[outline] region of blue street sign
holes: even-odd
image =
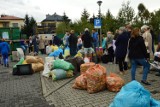
[[[101,28],[101,19],[94,19],[94,28]]]

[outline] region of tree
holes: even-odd
[[[143,3],[140,3],[138,6],[138,15],[140,19],[141,23],[143,23],[143,17],[144,19],[143,15],[144,17],[144,13],[146,9],[146,8]]]
[[[110,11],[111,10],[108,10],[105,16],[102,17],[102,21],[103,19],[102,23],[103,27],[102,25],[102,32],[110,31],[114,32],[119,26],[117,24],[117,20],[115,19]]]
[[[160,27],[160,20],[159,22],[160,18],[160,9],[152,13],[151,14],[152,18],[151,16],[150,25],[154,26],[153,27],[153,29],[157,36],[158,34],[159,36],[160,31],[159,33]],[[157,40],[158,40],[158,39],[157,38]]]
[[[71,21],[68,17],[64,11],[62,18],[63,16],[63,21],[66,25],[67,24]]]
[[[33,17],[29,17],[27,13],[25,16],[25,23],[23,29],[22,28],[22,33],[27,35],[27,37],[28,37],[35,34],[36,32],[36,21]]]
[[[135,14],[134,9],[130,6],[130,2],[129,1],[125,3],[122,3],[122,7],[119,11],[118,16],[118,20],[120,25],[123,25],[127,23],[131,23]]]
[[[81,20],[84,21],[88,21],[88,19],[90,15],[86,9],[84,9],[81,15]]]
[[[35,35],[36,33],[36,20],[32,17],[31,16],[29,24],[30,32],[31,34],[29,35]]]

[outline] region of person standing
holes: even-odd
[[[82,49],[82,40],[81,36],[82,38],[82,33],[80,33],[80,35],[78,37],[77,47],[77,51],[81,49]]]
[[[103,38],[102,41],[102,45],[103,51],[104,53],[107,47],[107,38],[105,34],[102,34]]]
[[[93,44],[94,51],[96,52],[96,47],[100,46],[98,45],[99,41],[99,35],[97,31],[96,33],[96,29],[93,29],[92,32]]]
[[[37,56],[38,52],[38,35],[34,35],[33,38],[32,42],[34,47],[34,52]]]
[[[152,36],[151,35],[149,26],[145,25],[144,26],[143,25],[141,29],[145,32],[142,34],[142,38],[143,37],[147,50],[147,54],[149,59],[151,58],[152,59],[153,58],[152,45]]]
[[[129,39],[131,37],[132,27],[130,24],[127,24],[126,27],[126,32],[128,33]]]
[[[56,35],[52,35],[54,36],[53,42],[53,46],[54,45],[60,46],[62,43],[61,39]]]
[[[8,56],[8,55],[10,51],[9,44],[6,42],[5,41],[3,38],[1,45],[0,43],[0,51],[2,55],[3,61],[3,63],[5,67],[9,67]]]
[[[74,30],[71,30],[70,33],[70,35],[68,39],[69,43],[70,53],[71,56],[75,56],[77,52],[77,42],[78,40],[74,33]]]
[[[124,74],[125,72],[128,68],[127,63],[125,61],[125,57],[127,53],[127,49],[129,37],[126,31],[125,27],[120,27],[119,30],[119,37],[118,35],[117,39],[115,43],[116,47],[116,53],[115,54],[118,61],[119,67],[119,72],[120,74]]]
[[[114,38],[111,32],[109,30],[107,33],[107,44],[109,57],[109,62],[114,62],[114,56],[113,43],[113,38]]]
[[[150,26],[150,31],[152,38],[152,51],[154,55],[155,51],[154,44],[155,40],[154,42],[155,39],[155,35],[156,36],[153,30],[153,28],[154,27]]]
[[[66,33],[63,38],[63,42],[65,49],[68,45],[69,46],[68,40],[69,36],[69,32],[67,30]]]
[[[32,48],[32,44],[33,46],[32,41],[32,36],[30,36],[29,39],[29,53],[33,51]]]
[[[45,47],[45,50],[46,50],[46,47],[49,45],[49,41],[46,35],[45,37],[44,43]],[[46,53],[46,51],[45,52],[44,50],[45,55]]]
[[[137,65],[140,64],[143,66],[143,76],[141,82],[146,85],[150,85],[149,81],[148,83],[147,81],[147,77],[149,70],[150,66],[148,62],[149,59],[147,59],[147,51],[143,37],[142,38],[139,34],[140,31],[139,28],[134,28],[132,32],[130,41],[129,42],[129,57],[131,61],[131,79],[134,80],[136,79],[135,76]]]
[[[44,41],[42,37],[43,36],[40,36],[39,43],[39,48],[42,54],[44,54],[44,52],[45,46]]]
[[[91,55],[92,51],[92,38],[88,28],[85,28],[85,31],[83,35],[82,34],[82,39],[83,43],[85,56],[87,56],[88,53],[90,53]]]

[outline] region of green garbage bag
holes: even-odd
[[[15,68],[17,67],[17,65],[21,65],[23,63],[24,59],[25,58],[21,58],[19,62],[12,67]]]
[[[73,71],[74,70],[72,70],[66,71],[67,75],[66,73],[68,79],[69,78],[70,78],[74,76]]]
[[[51,75],[53,80],[58,80],[67,78],[67,74],[65,70],[61,69],[55,69],[51,71]]]
[[[63,60],[57,59],[59,60],[55,60],[53,63],[53,69],[62,69],[66,71],[70,70],[74,70],[74,66],[70,63]]]

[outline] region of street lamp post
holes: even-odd
[[[102,1],[100,0],[98,1],[97,2],[98,6],[99,4],[99,18],[101,21],[101,7]],[[100,27],[99,41],[99,46],[101,43],[101,37],[102,31]],[[102,21],[101,22],[102,24]]]

